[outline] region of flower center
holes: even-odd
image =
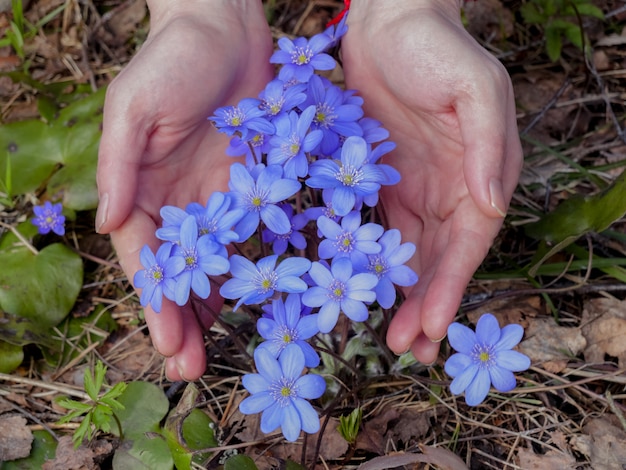
[[[344,165],[346,166],[341,166],[340,170],[335,174],[335,178],[346,186],[352,187],[358,184],[363,178],[363,172],[360,170],[349,165]]]
[[[275,289],[276,283],[278,279],[278,276],[275,271],[271,270],[264,270],[260,271],[255,281],[256,288],[260,293],[264,294]]]
[[[321,103],[316,106],[316,113],[313,121],[321,127],[327,128],[332,126],[337,116],[334,112],[334,108],[330,107],[327,103]]]
[[[269,388],[269,392],[271,397],[282,407],[286,406],[290,403],[290,399],[297,397],[297,390],[295,386],[295,380],[290,380],[282,376],[278,381],[272,383]]]
[[[164,279],[163,268],[160,266],[156,265],[152,267],[151,267],[148,272],[148,276],[151,282],[156,285],[160,284],[163,280]]]
[[[217,223],[216,219],[207,219],[205,216],[198,221],[198,237],[205,235],[210,234],[217,232]]]
[[[237,127],[242,125],[245,120],[245,115],[239,107],[235,107],[227,111],[226,116],[225,122],[230,126]]]
[[[185,265],[185,270],[189,270],[188,271],[196,269],[198,265],[197,258],[197,253],[195,248],[192,248],[184,250],[183,255],[185,261],[186,267]]]
[[[291,55],[292,63],[296,65],[303,65],[308,64],[313,56],[313,53],[309,46],[303,47],[295,47]]]
[[[260,192],[256,187],[251,191],[247,194],[248,206],[248,212],[256,211],[260,211],[267,203],[267,192]]]
[[[353,247],[354,238],[352,232],[344,232],[338,236],[336,240],[335,244],[338,250],[339,251],[345,253],[349,253],[353,251],[354,245]]]
[[[265,100],[262,105],[263,109],[265,110],[268,115],[273,116],[277,115],[281,111],[284,104],[284,97],[281,97],[277,99],[273,99]]]
[[[337,301],[342,301],[345,297],[345,284],[340,281],[335,279],[331,283],[328,288],[328,295],[332,300]]]
[[[387,272],[389,268],[387,262],[385,258],[379,255],[369,256],[369,261],[368,270],[377,275],[380,279]]]
[[[482,368],[488,368],[492,367],[495,363],[495,351],[493,346],[488,344],[475,344],[472,350],[471,355],[472,359]]]

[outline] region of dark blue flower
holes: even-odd
[[[265,316],[257,320],[257,329],[259,333],[265,340],[256,349],[267,349],[276,359],[289,344],[297,344],[303,352],[305,357],[305,366],[311,368],[318,367],[320,360],[319,356],[307,341],[319,332],[317,325],[317,314],[303,315],[303,307],[299,294],[289,294],[285,302],[280,298],[272,301],[272,317]]]
[[[342,312],[351,319],[358,322],[366,320],[368,316],[368,309],[364,302],[369,303],[373,302],[376,296],[373,290],[379,280],[375,275],[367,273],[353,274],[353,268],[350,258],[333,258],[330,270],[319,262],[313,262],[309,271],[310,278],[316,285],[309,288],[302,296],[302,304],[311,307],[320,307],[318,314],[318,327],[321,333],[329,333],[337,323],[340,312]]]
[[[225,282],[220,289],[221,296],[228,299],[239,299],[234,308],[236,311],[242,303],[247,305],[260,303],[272,296],[274,292],[301,293],[307,289],[307,284],[299,277],[309,270],[311,262],[305,258],[297,257],[286,258],[277,266],[278,255],[271,255],[261,259],[256,265],[245,257],[238,255],[233,255],[230,259],[230,269],[233,277]]]
[[[294,248],[302,250],[306,247],[307,243],[305,237],[299,230],[305,227],[308,222],[308,218],[303,214],[293,214],[293,207],[289,204],[280,204],[279,206],[285,213],[289,219],[291,224],[291,230],[285,234],[277,234],[268,229],[263,230],[262,238],[264,243],[272,243],[272,249],[274,254],[281,255],[285,253],[290,243]]]
[[[62,204],[60,203],[53,204],[49,201],[45,201],[43,205],[35,206],[32,208],[35,215],[31,222],[38,228],[38,234],[47,234],[51,231],[60,236],[65,235],[65,216],[62,215]]]
[[[250,130],[271,135],[274,131],[274,125],[265,118],[265,111],[260,108],[261,103],[260,100],[253,98],[244,98],[239,102],[237,106],[228,106],[217,109],[214,115],[209,118],[220,131],[228,135],[232,135],[236,132],[240,133],[242,139],[246,140]]]
[[[286,37],[280,38],[277,43],[280,49],[274,52],[270,59],[270,63],[283,64],[278,76],[282,80],[286,82],[294,79],[299,82],[307,82],[314,73],[315,70],[332,70],[336,65],[335,60],[329,55],[323,52],[332,40],[328,35],[321,33],[314,36],[309,40],[303,37],[299,37],[293,40]]]
[[[145,307],[150,304],[155,312],[160,312],[162,304],[162,299],[164,294],[173,301],[174,295],[173,288],[174,282],[173,278],[185,269],[185,262],[183,258],[179,257],[172,257],[171,254],[173,247],[173,243],[167,242],[161,245],[157,251],[156,256],[146,244],[140,252],[140,261],[144,269],[137,271],[134,276],[133,283],[136,288],[142,289],[140,300],[141,305]]]
[[[173,288],[174,292],[174,300],[180,307],[187,303],[190,293],[190,288],[199,298],[206,299],[210,294],[210,283],[207,275],[219,276],[228,272],[230,266],[228,261],[223,255],[218,254],[224,246],[208,236],[198,237],[198,226],[194,215],[189,215],[181,225],[180,234],[180,243],[173,247],[172,257],[180,257],[185,263],[184,270],[174,277],[175,284]]]
[[[263,155],[268,153],[270,148],[269,143],[270,139],[270,135],[256,132],[251,138],[250,136],[245,140],[238,136],[233,136],[230,141],[229,145],[226,150],[226,154],[232,157],[236,157],[245,156],[245,164],[247,168],[252,168],[263,161]]]
[[[262,413],[260,427],[262,432],[269,433],[280,427],[286,439],[293,442],[297,439],[301,431],[308,433],[316,433],[320,428],[319,416],[307,400],[318,398],[324,393],[326,387],[325,380],[320,375],[310,374],[302,375],[305,365],[305,359],[302,351],[295,343],[286,347],[277,361],[268,350],[260,349],[255,350],[254,357],[258,374],[247,374],[243,376],[242,383],[251,395],[243,400],[239,406],[239,410],[244,414],[251,414]]]
[[[293,195],[301,189],[301,185],[298,181],[282,177],[283,169],[277,165],[270,165],[266,167],[259,165],[252,171],[258,174],[256,180],[245,166],[239,163],[231,164],[229,187],[235,202],[234,207],[243,209],[246,213],[235,228],[241,242],[247,240],[257,228],[261,219],[267,227],[275,233],[286,234],[291,230],[291,224],[285,213],[277,205]]]
[[[506,392],[515,388],[516,380],[513,373],[525,370],[530,367],[530,359],[525,355],[512,349],[522,339],[523,329],[520,325],[514,324],[507,325],[501,329],[496,318],[488,313],[481,316],[476,327],[476,333],[467,327],[455,322],[448,327],[448,339],[451,347],[458,351],[445,362],[445,370],[447,374],[454,378],[450,386],[452,394],[460,394],[464,392],[466,403],[471,406],[475,406],[481,403],[486,397],[492,384],[499,391]]]
[[[368,255],[366,265],[359,265],[359,269],[365,272],[370,272],[378,277],[378,283],[375,289],[376,299],[380,306],[384,308],[392,308],[396,298],[394,284],[404,287],[414,285],[418,280],[417,274],[405,264],[413,255],[416,248],[414,244],[410,243],[400,244],[401,238],[401,234],[399,230],[395,229],[390,229],[383,234],[377,241],[383,249],[380,253]]]
[[[269,82],[259,96],[261,100],[261,107],[266,113],[268,117],[272,120],[291,111],[306,100],[306,96],[304,92],[306,89],[306,84],[297,84],[288,87],[282,80],[276,79]]]
[[[386,179],[385,174],[374,165],[367,162],[369,156],[366,141],[362,138],[357,136],[347,137],[341,149],[341,160],[327,159],[315,161],[310,165],[309,170],[310,177],[305,181],[308,186],[321,189],[330,188],[334,189],[332,197],[333,208],[337,215],[344,216],[354,208],[358,197],[365,197],[378,192],[380,186]]]
[[[330,155],[340,147],[340,138],[352,136],[362,136],[363,130],[357,121],[364,115],[361,106],[344,103],[344,90],[314,74],[309,80],[308,87],[307,99],[302,106],[315,106],[315,114],[312,128],[322,130],[323,138],[320,145],[320,154],[325,155]]]
[[[282,165],[285,177],[293,179],[306,176],[308,172],[308,160],[306,154],[315,148],[320,142],[323,136],[320,130],[309,130],[315,114],[315,106],[310,106],[299,115],[294,111],[275,119],[276,135],[270,139],[271,149],[268,154],[267,161],[269,165]]]

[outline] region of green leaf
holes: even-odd
[[[174,467],[173,459],[167,444],[162,436],[158,434],[143,434],[136,437],[132,440],[124,440],[113,456],[113,470],[172,470]]]
[[[580,15],[595,17],[602,20],[606,17],[605,16],[602,10],[596,6],[590,3],[579,3],[576,7]]]
[[[46,247],[36,255],[24,247],[19,247],[14,250],[0,252],[0,309],[15,315],[38,322],[41,328],[50,328],[58,324],[71,310],[81,289],[83,277],[83,267],[81,257],[62,244],[56,243]]]
[[[227,459],[224,465],[224,470],[258,470],[258,469],[252,458],[242,454],[238,454],[231,457]]]
[[[159,422],[166,416],[169,407],[169,403],[166,396],[161,389],[152,383],[140,381],[133,381],[128,384],[123,394],[118,399],[125,409],[115,412],[121,423],[125,439],[133,439],[143,435],[147,432],[159,432]],[[111,431],[118,436],[118,430],[114,426]]]
[[[23,350],[21,346],[17,346],[0,340],[0,373],[11,373],[21,364],[24,358]]]
[[[34,439],[32,444],[31,453],[28,457],[21,459],[0,463],[1,470],[24,470],[41,469],[46,461],[54,459],[56,451],[57,443],[53,436],[46,431],[33,431],[33,435]]]
[[[96,387],[94,377],[89,367],[87,367],[84,372],[84,388],[86,392],[93,401],[97,401],[98,396],[98,392],[101,387]]]
[[[359,407],[357,407],[347,416],[340,415],[339,419],[339,423],[338,430],[340,434],[348,443],[352,444],[356,443],[356,441],[360,427],[362,419],[362,409]]]
[[[291,460],[288,460],[286,461],[285,470],[306,470],[306,467],[303,466]]]
[[[583,48],[583,33],[579,25],[574,24],[570,22],[564,31],[565,35],[569,40],[573,44],[577,47],[582,50]]]
[[[561,30],[551,25],[547,25],[545,29],[546,43],[546,51],[549,57],[552,62],[556,62],[560,58],[562,45]]]
[[[548,18],[539,11],[537,7],[534,3],[529,2],[521,5],[520,10],[525,23],[530,24],[544,24]]]

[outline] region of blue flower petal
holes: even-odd
[[[300,417],[301,425],[303,431],[312,434],[318,432],[320,428],[320,422],[319,415],[311,405],[310,403],[302,399],[297,398],[293,400],[293,404],[298,413]]]
[[[321,307],[318,313],[318,327],[321,333],[327,333],[331,331],[335,326],[338,320],[340,310],[339,303],[331,301],[326,301]]]
[[[516,380],[514,375],[511,371],[499,366],[495,365],[489,368],[490,381],[493,385],[498,391],[505,392],[509,391],[515,388],[516,384]]]
[[[281,429],[284,436],[288,441],[293,442],[297,440],[300,434],[302,427],[301,419],[300,414],[293,404],[292,406],[287,406],[283,408],[282,418],[281,425]]]
[[[277,206],[272,204],[268,204],[260,211],[260,218],[271,231],[277,234],[287,234],[291,229],[291,224],[285,212]]]
[[[530,367],[531,363],[530,359],[525,355],[519,352],[511,350],[507,350],[503,351],[496,351],[496,364],[499,366],[510,370],[516,372],[524,371]]]
[[[259,373],[270,382],[275,382],[280,380],[283,374],[279,362],[267,351],[256,349],[254,353],[254,358],[256,367]]]
[[[450,376],[454,378],[461,374],[463,371],[472,365],[472,359],[468,355],[460,353],[455,353],[446,360],[445,364],[444,369],[446,373]]]
[[[476,341],[481,344],[487,344],[494,345],[500,340],[500,329],[498,321],[494,315],[487,313],[481,316],[478,321],[476,327]]]
[[[242,382],[243,386],[247,389],[249,393],[254,394],[261,393],[268,390],[270,383],[263,377],[259,374],[245,374],[242,378]]]
[[[524,334],[524,330],[522,326],[517,324],[509,324],[502,328],[499,341],[495,345],[495,350],[509,350],[516,346],[521,340]]]
[[[284,415],[284,408],[280,406],[281,405],[273,401],[273,404],[266,409],[261,416],[260,428],[263,433],[270,433],[277,429],[282,424]]]
[[[468,386],[465,391],[465,397],[466,403],[470,406],[476,406],[483,402],[489,391],[491,385],[489,371],[485,368],[479,368],[478,372],[472,382]]]
[[[302,298],[302,302],[305,306],[310,307],[319,307],[323,305],[328,299],[327,292],[327,288],[317,286],[313,286],[308,289],[303,293]]]
[[[276,403],[268,391],[263,392],[256,393],[246,398],[241,402],[239,406],[239,410],[244,414],[255,414],[267,409]]]
[[[461,353],[470,355],[473,348],[476,343],[476,334],[469,328],[456,322],[455,323],[450,324],[447,331],[448,340],[452,348]]]
[[[365,321],[368,317],[368,308],[362,302],[354,300],[351,298],[346,298],[341,303],[341,308],[345,315],[355,322],[360,322]],[[372,294],[372,302],[374,299],[376,295],[372,292],[369,293]]]
[[[457,395],[463,393],[476,377],[478,373],[479,368],[477,364],[472,364],[464,370],[458,375],[454,378],[450,385],[450,389],[453,394]]]

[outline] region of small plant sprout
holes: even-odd
[[[68,423],[74,419],[84,415],[83,419],[73,436],[74,445],[77,449],[85,439],[92,440],[98,430],[107,433],[111,431],[111,421],[115,421],[121,439],[123,437],[122,426],[115,412],[124,409],[123,405],[117,401],[128,385],[124,382],[119,382],[100,396],[100,390],[102,389],[107,368],[102,362],[97,361],[93,375],[90,368],[86,368],[84,375],[84,388],[91,402],[85,403],[64,397],[57,400],[57,404],[72,411],[58,421],[59,424]]]
[[[339,425],[337,429],[342,437],[351,445],[355,445],[362,420],[362,408],[356,407],[349,415],[345,416],[343,415],[339,417]]]

